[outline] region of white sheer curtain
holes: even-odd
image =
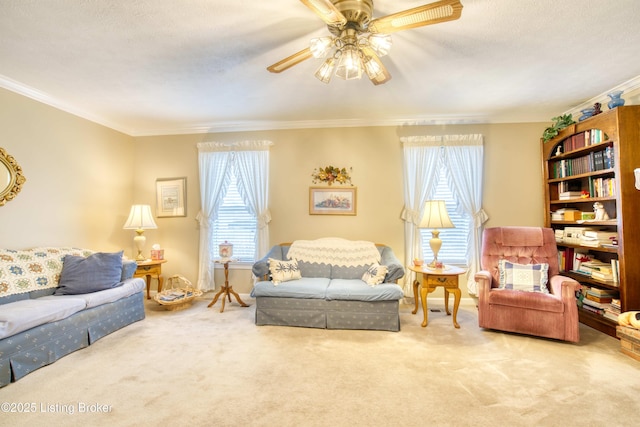
[[[420,234],[418,228],[423,208],[428,196],[436,185],[436,178],[438,174],[438,166],[441,142],[437,137],[425,136],[413,136],[400,138],[403,145],[404,183],[404,206],[402,210],[401,217],[405,224],[404,228],[405,240],[405,265],[410,265],[415,255],[422,253]],[[408,296],[413,296],[411,284],[411,275],[407,274],[404,280],[404,293]]]
[[[445,136],[443,141],[445,166],[448,173],[450,186],[454,191],[460,206],[469,217],[473,219],[473,232],[469,235],[467,259],[468,271],[467,289],[470,295],[477,295],[477,290],[474,278],[475,273],[480,270],[480,254],[483,225],[489,219],[482,207],[483,159],[483,135],[474,135],[457,135]]]
[[[225,196],[230,178],[229,171],[231,156],[230,147],[221,143],[210,142],[197,144],[198,150],[201,208],[196,218],[199,224],[200,233],[199,240],[199,263],[197,288],[204,291],[215,290],[213,267],[211,262],[212,256],[211,228],[216,218],[217,209]]]
[[[435,188],[437,175],[442,164],[446,169],[450,187],[454,190],[461,207],[473,220],[474,231],[469,237],[468,251],[466,257],[469,270],[467,287],[470,294],[475,295],[476,291],[473,276],[479,267],[482,227],[488,218],[482,207],[483,151],[483,136],[479,135],[420,136],[402,137],[404,161],[404,206],[401,217],[405,222],[405,264],[410,265],[415,255],[422,253],[421,240],[418,226],[424,203]],[[404,286],[405,295],[412,295],[410,276],[406,274]]]
[[[255,215],[257,220],[256,247],[255,259],[259,259],[266,254],[269,248],[269,229],[268,225],[271,220],[271,216],[268,207],[269,169],[269,146],[273,144],[268,141],[258,141],[245,144],[242,150],[237,151],[235,165],[238,178],[238,186],[241,196],[249,208],[251,213]]]
[[[258,229],[256,247],[259,255],[266,252],[268,243],[268,224],[271,218],[268,208],[268,147],[273,144],[269,141],[246,141],[230,143],[212,142],[198,143],[198,149],[201,209],[196,218],[200,227],[199,266],[197,288],[206,291],[215,289],[212,259],[215,253],[211,239],[211,228],[217,217],[217,209],[225,197],[233,169],[239,178],[238,187],[243,199],[249,208],[256,216],[258,220]]]

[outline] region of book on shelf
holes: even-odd
[[[584,295],[586,299],[600,303],[610,303],[614,300],[611,296],[601,297],[593,294],[588,291],[584,294]]]
[[[588,305],[595,308],[603,310],[610,307],[612,303],[601,303],[591,300],[587,298],[584,298],[582,302],[584,307],[584,305]]]
[[[587,311],[594,313],[598,315],[604,315],[605,310],[600,308],[599,308],[586,304],[585,305],[583,300],[582,308]]]
[[[619,260],[617,259],[611,259],[611,261],[613,280],[614,284],[618,284],[619,282]]]
[[[559,200],[566,200],[574,198],[580,198],[583,192],[579,191],[563,191],[565,192],[560,192],[558,196]]]
[[[619,313],[614,313],[610,311],[605,309],[604,314],[603,312],[603,317],[616,323],[618,323],[618,319]]]
[[[618,298],[619,296],[619,291],[615,290],[596,288],[598,287],[591,287],[587,289],[587,293],[588,293],[595,296],[602,297],[610,297],[614,299]]]

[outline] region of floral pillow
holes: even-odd
[[[362,280],[370,286],[374,286],[383,283],[385,277],[388,271],[388,267],[378,264],[380,263],[376,263],[371,265],[363,275]]]
[[[519,290],[523,291],[549,293],[547,285],[548,279],[548,270],[549,266],[547,263],[535,264],[519,264],[510,262],[503,259],[498,262],[499,276],[499,288],[504,289]]]
[[[301,273],[296,260],[286,261],[269,258],[268,260],[269,270],[271,275],[271,279],[275,287],[282,282],[299,279],[301,278]]]

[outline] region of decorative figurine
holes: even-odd
[[[595,214],[595,220],[598,221],[602,221],[610,219],[607,213],[604,208],[603,204],[599,202],[595,202],[593,206]]]
[[[602,113],[601,108],[601,103],[597,102],[594,105],[594,110],[593,115],[596,115]]]

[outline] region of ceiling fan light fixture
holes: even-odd
[[[330,82],[335,66],[335,58],[332,57],[328,59],[319,67],[314,75],[322,82],[326,84]]]
[[[310,48],[312,55],[316,58],[323,58],[327,55],[331,48],[333,44],[333,37],[327,36],[326,37],[314,38],[310,40]]]
[[[383,71],[379,64],[371,57],[367,57],[364,62],[364,67],[365,71],[370,79],[374,79],[378,77]]]
[[[361,78],[363,70],[362,62],[359,50],[353,45],[346,45],[341,51],[338,61],[338,63],[335,74],[339,77],[346,80],[359,79]]]
[[[378,56],[384,56],[388,54],[391,48],[392,44],[392,39],[390,35],[386,34],[372,34],[367,38],[369,46],[373,49]]]

